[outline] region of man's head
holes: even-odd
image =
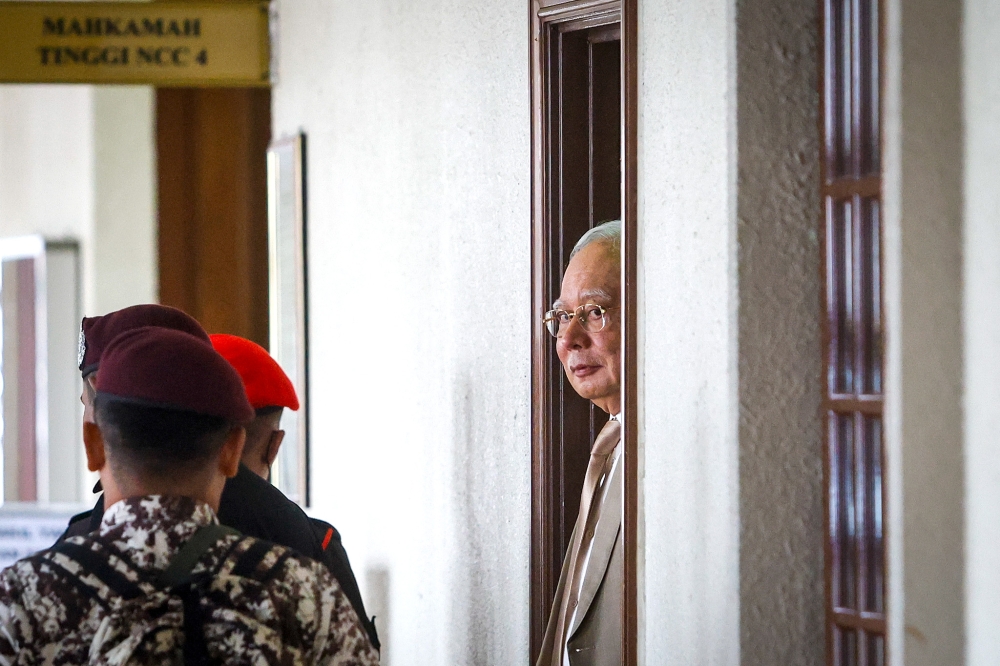
[[[83,378],[83,391],[81,398],[84,408],[84,422],[94,422],[93,409],[93,402],[96,392],[97,374],[105,348],[119,335],[127,331],[143,327],[153,326],[182,331],[208,342],[208,334],[194,318],[178,309],[157,304],[140,304],[96,317],[86,317],[82,320],[78,350],[78,365]]]
[[[293,384],[279,365],[264,348],[249,340],[237,336],[224,334],[212,334],[211,340],[214,347],[236,370],[242,379],[248,398],[255,411],[255,418],[247,427],[247,434],[242,461],[250,470],[267,479],[285,434],[280,428],[280,420],[285,407],[296,411],[300,406]]]
[[[564,276],[560,294],[547,318],[551,332],[555,332],[557,353],[571,384],[577,393],[612,415],[620,412],[621,340],[620,311],[620,267],[621,221],[612,221],[597,226],[582,237],[574,249]]]
[[[94,421],[83,424],[89,470],[99,471],[106,495],[106,506],[124,498],[150,494],[188,495],[217,507],[226,478],[236,474],[245,436],[243,425],[254,417],[238,374],[209,344],[197,337],[176,330],[154,327],[133,329],[116,337],[105,349],[96,383]]]

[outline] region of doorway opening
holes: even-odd
[[[533,660],[540,650],[564,558],[578,513],[583,483],[593,442],[609,416],[575,393],[566,378],[549,334],[542,327],[541,316],[558,296],[573,246],[588,230],[604,222],[619,219],[623,222],[623,300],[622,318],[625,473],[624,549],[623,660],[627,665],[635,662],[635,478],[634,373],[634,346],[628,342],[634,331],[635,235],[634,177],[635,139],[635,10],[633,3],[617,1],[586,3],[535,0],[532,4],[533,44],[533,232],[532,293],[534,323],[532,336],[532,500],[531,569],[531,655]]]

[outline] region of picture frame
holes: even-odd
[[[305,135],[300,133],[273,141],[267,150],[269,281],[269,352],[292,381],[300,402],[299,411],[284,410],[281,425],[286,435],[271,471],[271,480],[286,496],[303,506],[309,506],[309,449],[308,342],[305,171]]]

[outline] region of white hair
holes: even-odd
[[[622,231],[621,220],[612,220],[600,224],[586,232],[578,241],[574,247],[570,255],[570,260],[585,247],[595,242],[601,242],[608,243],[612,252],[616,253],[620,252]]]

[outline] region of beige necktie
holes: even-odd
[[[593,508],[592,504],[599,480],[604,473],[610,455],[614,450],[621,438],[621,427],[618,421],[610,420],[600,432],[593,445],[583,487],[578,518],[576,522],[573,539],[567,551],[568,574],[560,603],[553,647],[553,666],[562,666],[563,658],[569,624],[578,602],[579,585],[584,559],[581,555],[581,547],[589,518]]]

